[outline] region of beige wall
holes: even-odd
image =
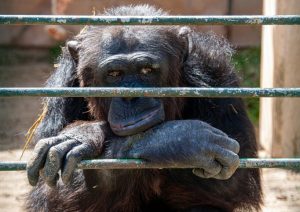
[[[278,25],[274,26],[264,26],[263,31],[262,59],[261,74],[261,87],[299,87],[300,83],[299,67],[300,63],[299,57],[300,53],[300,26],[289,26]],[[300,98],[261,98],[260,121],[260,143],[271,157],[291,157],[300,156]],[[287,5],[287,0],[265,0],[264,9],[265,15],[277,15],[300,14],[300,0],[289,0]]]
[[[69,0],[1,0],[0,5],[0,14],[51,14],[55,13],[59,14],[82,15],[91,15],[94,8],[100,13],[104,8],[137,3],[154,5],[167,11],[174,15],[218,15],[237,14],[241,15],[254,14],[261,14],[262,10],[262,1],[260,0],[201,0],[174,0],[170,1],[154,0],[138,0],[140,1],[127,0]],[[49,37],[45,30],[45,26],[0,26],[0,45],[5,45],[47,47],[54,45],[56,42]],[[256,46],[260,45],[260,26],[203,26],[199,30],[208,31],[212,30],[219,34],[225,36],[236,46]],[[80,27],[76,26],[65,26],[70,36],[76,33]]]

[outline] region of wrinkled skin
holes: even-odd
[[[239,151],[239,143],[229,137],[221,131],[203,122],[194,120],[185,120],[183,121],[174,121],[166,122],[154,128],[142,133],[126,137],[115,137],[107,141],[108,145],[106,156],[108,158],[140,158],[150,162],[159,163],[166,166],[176,164],[187,167],[194,166],[200,169],[193,169],[193,173],[198,176],[204,178],[228,179],[234,172],[238,166],[239,162],[239,158],[237,154]],[[68,183],[70,180],[77,163],[84,158],[93,158],[100,155],[106,137],[101,131],[108,131],[107,127],[102,123],[93,123],[91,124],[83,124],[62,132],[59,136],[49,138],[42,140],[36,145],[33,156],[28,166],[28,177],[31,185],[36,185],[39,175],[39,170],[43,168],[42,172],[45,182],[50,186],[55,186],[58,179],[58,172],[61,168],[62,173],[61,175],[63,183]],[[188,146],[193,148],[186,148]]]

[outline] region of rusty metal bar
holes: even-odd
[[[147,162],[137,159],[96,159],[92,160],[85,160],[79,163],[77,168],[82,169],[151,169],[174,168],[197,168],[196,166],[188,165],[185,166],[181,165],[169,165],[165,166],[161,164],[155,164]],[[245,159],[240,159],[240,163],[239,168],[291,168],[296,169],[294,168],[300,169],[300,158],[269,158],[265,159],[253,158],[243,158]],[[0,171],[13,171],[26,170],[26,162],[6,161],[0,161]]]
[[[201,88],[175,87],[145,88],[129,88],[121,87],[123,88],[111,87],[90,87],[88,88],[0,88],[0,97],[27,96],[36,96],[59,97],[300,97],[300,88]]]
[[[300,25],[300,15],[288,15],[266,16],[259,15],[249,16],[69,16],[47,15],[0,15],[0,24],[9,25],[15,25],[19,24],[26,25],[44,25],[48,24],[55,25]]]

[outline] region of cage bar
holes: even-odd
[[[121,88],[113,87],[88,87],[84,88],[80,87],[75,88],[67,87],[69,88],[63,87],[65,88],[0,88],[0,97],[29,96],[59,97],[300,97],[300,88],[202,88],[180,87],[159,87],[161,88],[153,87],[138,88],[120,87]]]
[[[156,164],[148,162],[138,159],[96,159],[92,160],[84,160],[79,163],[77,167],[79,169],[149,169],[180,168],[198,168],[197,166],[176,164],[172,165]],[[249,158],[240,159],[239,168],[279,168],[300,169],[300,158],[269,158],[267,159]],[[0,161],[0,171],[15,171],[26,170],[26,162],[6,161]]]
[[[102,25],[300,25],[300,15],[287,15],[265,16],[258,15],[252,16],[68,16],[46,15],[0,15],[0,24],[5,25]],[[99,87],[97,88],[0,88],[0,97],[29,96],[68,97],[146,97],[300,97],[300,88],[186,88],[123,88],[106,88]],[[175,165],[155,164],[138,159],[96,159],[81,161],[76,168],[83,169],[135,169],[190,168],[198,168],[191,165]],[[270,158],[266,159],[250,158],[244,158],[240,160],[239,168],[300,168],[300,158]],[[0,171],[9,171],[26,170],[27,162],[5,161],[0,161]]]
[[[0,24],[9,25],[15,25],[19,24],[26,25],[49,25],[47,24],[56,25],[300,25],[300,15],[287,15],[265,16],[260,15],[244,16],[72,16],[50,15],[0,15]]]

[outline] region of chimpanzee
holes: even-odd
[[[238,98],[107,98],[58,98],[45,98],[46,114],[37,130],[36,137],[37,141],[32,158],[29,162],[27,171],[30,184],[35,186],[27,197],[26,207],[28,211],[186,211],[229,211],[240,210],[244,211],[259,210],[261,202],[261,191],[259,171],[255,169],[237,169],[240,157],[257,157],[257,148],[253,127],[247,116],[243,102]],[[227,42],[211,33],[199,33],[188,27],[172,26],[87,26],[72,40],[67,42],[62,52],[57,69],[47,82],[47,87],[234,87],[239,87],[239,80],[230,61],[233,51]],[[76,164],[84,158],[139,158],[149,162],[165,165],[192,165],[200,168],[192,169],[89,170],[75,170]],[[122,16],[167,15],[164,11],[145,5],[116,7],[106,11],[104,15]]]

